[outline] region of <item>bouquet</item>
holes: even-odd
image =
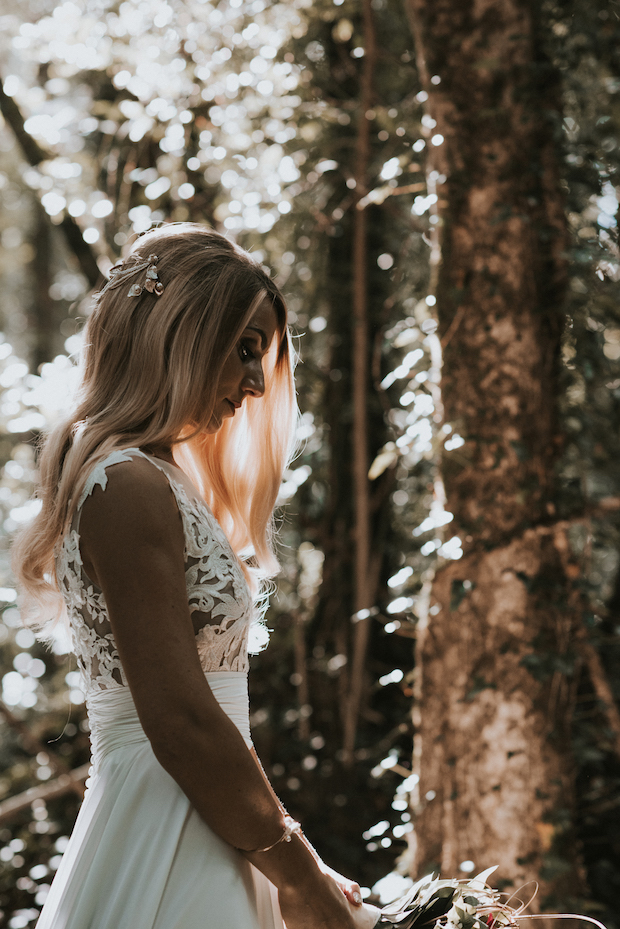
[[[368,905],[364,906],[365,913],[360,925],[372,929],[428,929],[516,929],[520,918],[575,918],[592,923],[601,929],[605,929],[602,923],[591,917],[572,914],[525,914],[526,904],[521,902],[517,907],[509,904],[514,897],[504,900],[504,895],[487,884],[488,877],[496,870],[496,866],[483,871],[475,877],[466,879],[441,879],[430,874],[416,882],[404,896],[381,909]]]

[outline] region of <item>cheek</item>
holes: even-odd
[[[221,374],[218,387],[218,393],[221,395],[225,395],[226,391],[238,381],[240,374],[240,370],[241,366],[239,360],[229,359],[226,363]]]

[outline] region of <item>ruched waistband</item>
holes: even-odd
[[[129,687],[117,687],[112,689],[98,692],[87,697],[86,701],[91,733],[92,763],[96,769],[108,753],[122,746],[148,741],[139,719]],[[236,726],[250,748],[252,745],[249,722],[249,704],[246,672],[207,672],[205,676],[215,697],[223,710]]]

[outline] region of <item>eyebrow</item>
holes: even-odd
[[[267,337],[264,331],[258,327],[252,326],[245,327],[256,332],[260,335],[261,339],[261,347],[264,351],[267,347]]]

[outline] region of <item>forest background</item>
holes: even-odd
[[[586,911],[616,928],[620,886],[620,558],[620,310],[617,302],[620,85],[620,4],[614,0],[495,0],[485,3],[415,0],[210,0],[1,1],[0,130],[0,514],[0,677],[0,924],[15,929],[34,925],[76,815],[88,768],[88,733],[78,674],[62,634],[49,651],[21,626],[8,556],[11,533],[33,514],[37,439],[67,408],[91,292],[134,237],[159,222],[204,221],[233,236],[271,269],[287,296],[299,351],[300,453],[284,478],[279,515],[282,571],[268,616],[272,644],[252,660],[252,725],[257,748],[278,793],[329,863],[361,881],[366,894],[386,902],[427,871],[462,877],[499,863],[494,882],[510,894],[532,878],[542,885],[535,907]]]

